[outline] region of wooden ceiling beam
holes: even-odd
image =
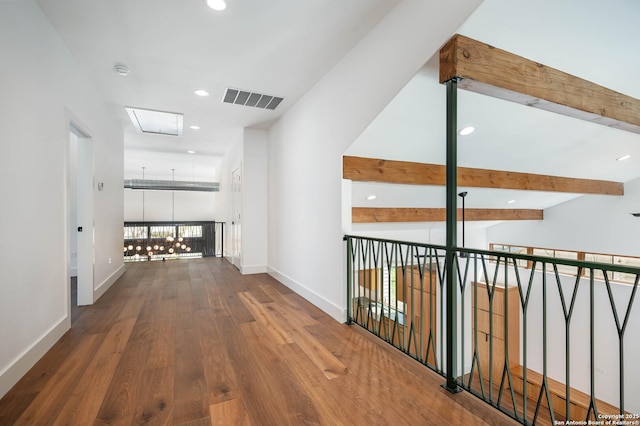
[[[587,121],[640,134],[640,100],[614,91],[588,81],[458,34],[452,37],[440,51],[440,82],[444,83],[455,78],[460,79],[456,87],[490,96],[542,109]]]
[[[408,222],[444,222],[446,219],[446,209],[442,208],[376,208],[352,207],[352,223],[359,223]],[[477,209],[469,208],[465,210],[465,221],[495,221],[518,220],[543,220],[543,210],[523,209]],[[458,208],[457,215],[459,220],[461,220],[462,210]]]
[[[589,194],[624,195],[624,183],[599,180],[571,178],[527,173],[459,167],[457,180],[460,187],[468,187],[491,188]],[[446,166],[440,165],[357,157],[343,156],[343,178],[356,181],[420,185],[446,185]]]

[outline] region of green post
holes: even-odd
[[[445,389],[453,393],[460,391],[457,382],[457,309],[456,268],[457,224],[457,80],[453,79],[446,82],[447,97],[446,116],[446,231],[446,320],[446,380]]]
[[[353,321],[353,315],[352,308],[353,304],[351,298],[353,282],[353,273],[352,250],[352,239],[349,237],[345,237],[347,245],[346,251],[347,257],[347,320],[346,324],[351,325]]]

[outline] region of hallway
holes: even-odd
[[[340,324],[267,275],[242,275],[226,260],[218,257],[185,261],[149,262],[129,264],[123,277],[93,306],[78,308],[71,329],[0,402],[0,425],[88,424],[253,425],[347,424],[364,425],[434,425],[517,424],[467,393],[450,394],[440,387],[444,379],[359,327]]]

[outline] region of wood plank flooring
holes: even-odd
[[[467,393],[451,394],[441,388],[443,378],[361,328],[338,323],[266,274],[243,276],[223,258],[200,259],[130,264],[122,278],[94,305],[75,309],[71,329],[0,402],[0,425],[255,425],[509,425],[517,423]]]

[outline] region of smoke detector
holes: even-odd
[[[113,71],[122,76],[127,76],[129,72],[129,70],[127,66],[123,64],[119,63],[116,63],[113,68]]]

